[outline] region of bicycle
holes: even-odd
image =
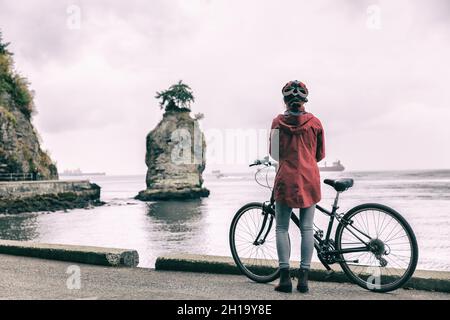
[[[314,246],[319,260],[327,270],[329,277],[334,272],[330,265],[338,263],[351,282],[371,291],[380,292],[386,292],[395,290],[403,286],[411,277],[416,269],[418,258],[418,249],[416,237],[408,222],[395,210],[384,205],[375,203],[360,204],[344,213],[338,213],[339,195],[353,186],[353,179],[325,179],[324,183],[336,189],[336,195],[330,211],[316,204],[317,209],[329,217],[329,222],[325,233],[314,224]],[[256,171],[255,180],[259,184],[273,190],[269,201],[248,203],[239,209],[232,220],[229,235],[230,246],[233,258],[240,271],[252,280],[261,283],[271,282],[279,278],[279,273],[275,239],[275,204],[273,188],[269,186],[266,173],[266,186],[259,182],[257,176],[264,168],[276,167],[276,162],[271,162],[267,156],[262,160],[257,160],[249,166],[263,166]],[[291,219],[299,229],[299,218],[292,211]],[[339,222],[335,232],[334,238],[330,238],[335,221]]]

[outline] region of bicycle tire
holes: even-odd
[[[390,284],[375,286],[368,286],[368,283],[354,274],[349,265],[344,259],[344,255],[340,255],[340,261],[339,263],[342,269],[349,279],[354,283],[365,289],[376,292],[387,292],[395,290],[402,287],[412,276],[415,271],[417,265],[419,252],[416,237],[410,225],[402,215],[393,209],[384,205],[375,203],[369,203],[365,204],[359,205],[351,209],[343,216],[343,220],[349,221],[359,213],[370,210],[378,210],[386,213],[396,220],[401,225],[409,239],[411,252],[410,262],[404,274],[396,281]],[[336,227],[335,240],[337,250],[342,250],[342,234],[345,228],[343,223],[341,223]]]
[[[256,273],[260,269],[253,270],[249,269],[243,262],[243,260],[239,256],[238,251],[236,248],[236,228],[240,219],[250,210],[253,209],[261,210],[261,212],[264,212],[263,208],[263,204],[259,202],[253,202],[245,205],[238,210],[233,218],[230,228],[229,235],[229,240],[232,256],[236,264],[240,271],[250,279],[256,282],[261,283],[266,283],[271,282],[275,280],[279,277],[279,271],[278,267],[273,269],[274,271],[266,275]],[[270,227],[275,228],[274,224]]]

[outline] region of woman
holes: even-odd
[[[276,218],[276,241],[280,271],[280,281],[274,290],[282,292],[292,292],[292,285],[289,272],[290,244],[288,231],[292,208],[300,208],[299,213],[301,236],[301,260],[299,269],[297,290],[301,292],[308,292],[308,274],[314,247],[313,224],[315,205],[321,200],[320,177],[317,163],[325,157],[324,138],[324,132],[320,121],[310,113],[306,112],[304,105],[307,101],[308,90],[302,82],[296,81],[291,81],[284,86],[282,91],[286,108],[285,113],[277,116],[272,122],[269,153],[279,163],[274,185],[274,191]]]

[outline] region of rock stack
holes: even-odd
[[[182,199],[190,199],[209,196],[209,190],[203,187],[203,182],[202,173],[205,168],[205,161],[206,145],[204,136],[199,127],[198,120],[191,117],[189,111],[166,111],[158,125],[147,135],[146,146],[146,164],[148,168],[146,179],[147,189],[140,192],[135,198],[144,201]]]

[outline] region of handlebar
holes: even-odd
[[[251,167],[260,165],[264,165],[268,167],[272,166],[276,166],[277,164],[277,162],[275,161],[270,161],[268,156],[267,155],[264,159],[260,160],[258,159],[256,160],[251,164],[248,166]]]
[[[248,166],[251,167],[256,166],[261,164],[260,160],[254,160],[256,161]]]
[[[255,180],[257,184],[263,187],[267,188],[272,189],[273,185],[272,183],[269,183],[268,177],[268,173],[271,171],[269,167],[274,167],[276,172],[278,168],[278,162],[274,160],[271,160],[269,156],[265,156],[263,159],[259,159],[255,160],[252,164],[249,165],[249,167],[258,166],[263,166],[265,167],[260,167],[256,169],[255,176]],[[261,172],[265,172],[265,184],[258,181],[258,176]]]

